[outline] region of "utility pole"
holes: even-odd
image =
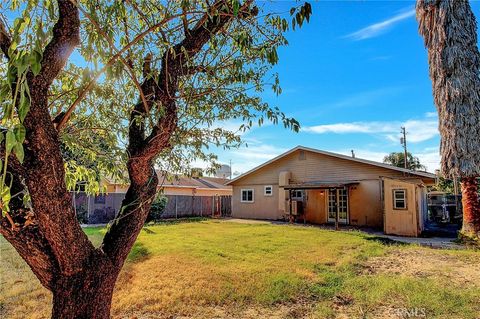
[[[403,135],[404,136],[400,138],[400,141],[404,149],[404,168],[407,169],[408,169],[408,165],[407,148],[406,134],[405,127],[401,127],[401,132]]]
[[[232,161],[230,158],[229,162],[230,172],[229,176],[230,174],[230,181],[232,178]]]

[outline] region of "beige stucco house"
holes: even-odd
[[[159,179],[158,190],[162,192],[162,194],[167,195],[209,196],[227,196],[232,194],[232,187],[225,185],[228,179],[222,178],[204,176],[198,177],[190,177],[178,175],[168,175],[157,169],[157,175]],[[106,188],[106,193],[126,193],[128,187],[125,183],[113,180],[103,179],[103,184]]]
[[[436,175],[426,172],[414,171],[368,160],[361,159],[305,147],[299,146],[226,183],[233,186],[232,205],[232,217],[276,220],[291,216],[315,224],[333,223],[337,220],[341,224],[382,228],[385,233],[409,236],[418,236],[422,230],[426,214],[426,204],[425,200],[426,186],[434,184]]]

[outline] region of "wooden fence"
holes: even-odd
[[[167,203],[164,211],[161,216],[166,219],[173,218],[196,217],[226,217],[231,216],[231,196],[199,196],[177,195],[164,195],[167,199]],[[79,193],[74,193],[73,199],[77,215],[81,223],[88,224],[101,224],[106,223],[115,218],[121,208],[121,203],[126,193],[114,193],[95,196],[89,196],[82,192]]]

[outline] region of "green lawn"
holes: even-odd
[[[112,313],[115,318],[168,318],[176,315],[192,318],[400,318],[406,311],[416,311],[420,315],[425,312],[427,318],[477,318],[480,311],[480,252],[435,250],[407,245],[393,245],[359,232],[337,232],[308,227],[257,223],[251,224],[212,220],[185,223],[171,223],[147,227],[141,234],[117,283]],[[5,240],[0,237],[0,273],[1,277],[0,304],[0,318],[45,318],[49,316],[51,298],[49,292],[43,289],[25,264]],[[105,229],[87,227],[86,232],[94,243],[99,244]]]

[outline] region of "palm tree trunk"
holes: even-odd
[[[462,197],[463,215],[463,219],[462,236],[468,238],[472,238],[479,237],[480,227],[480,199],[478,193],[478,180],[474,177],[468,177],[466,178],[462,178],[461,183]]]
[[[441,169],[444,176],[454,179],[460,177],[462,184],[462,190],[463,214],[464,218],[463,231],[465,235],[476,237],[480,229],[479,207],[476,178],[480,177],[480,106],[480,55],[477,42],[477,23],[468,0],[418,0],[416,7],[417,19],[419,23],[419,33],[423,36],[425,45],[428,50],[429,71],[432,82],[434,100],[439,114],[439,129],[441,137]]]

